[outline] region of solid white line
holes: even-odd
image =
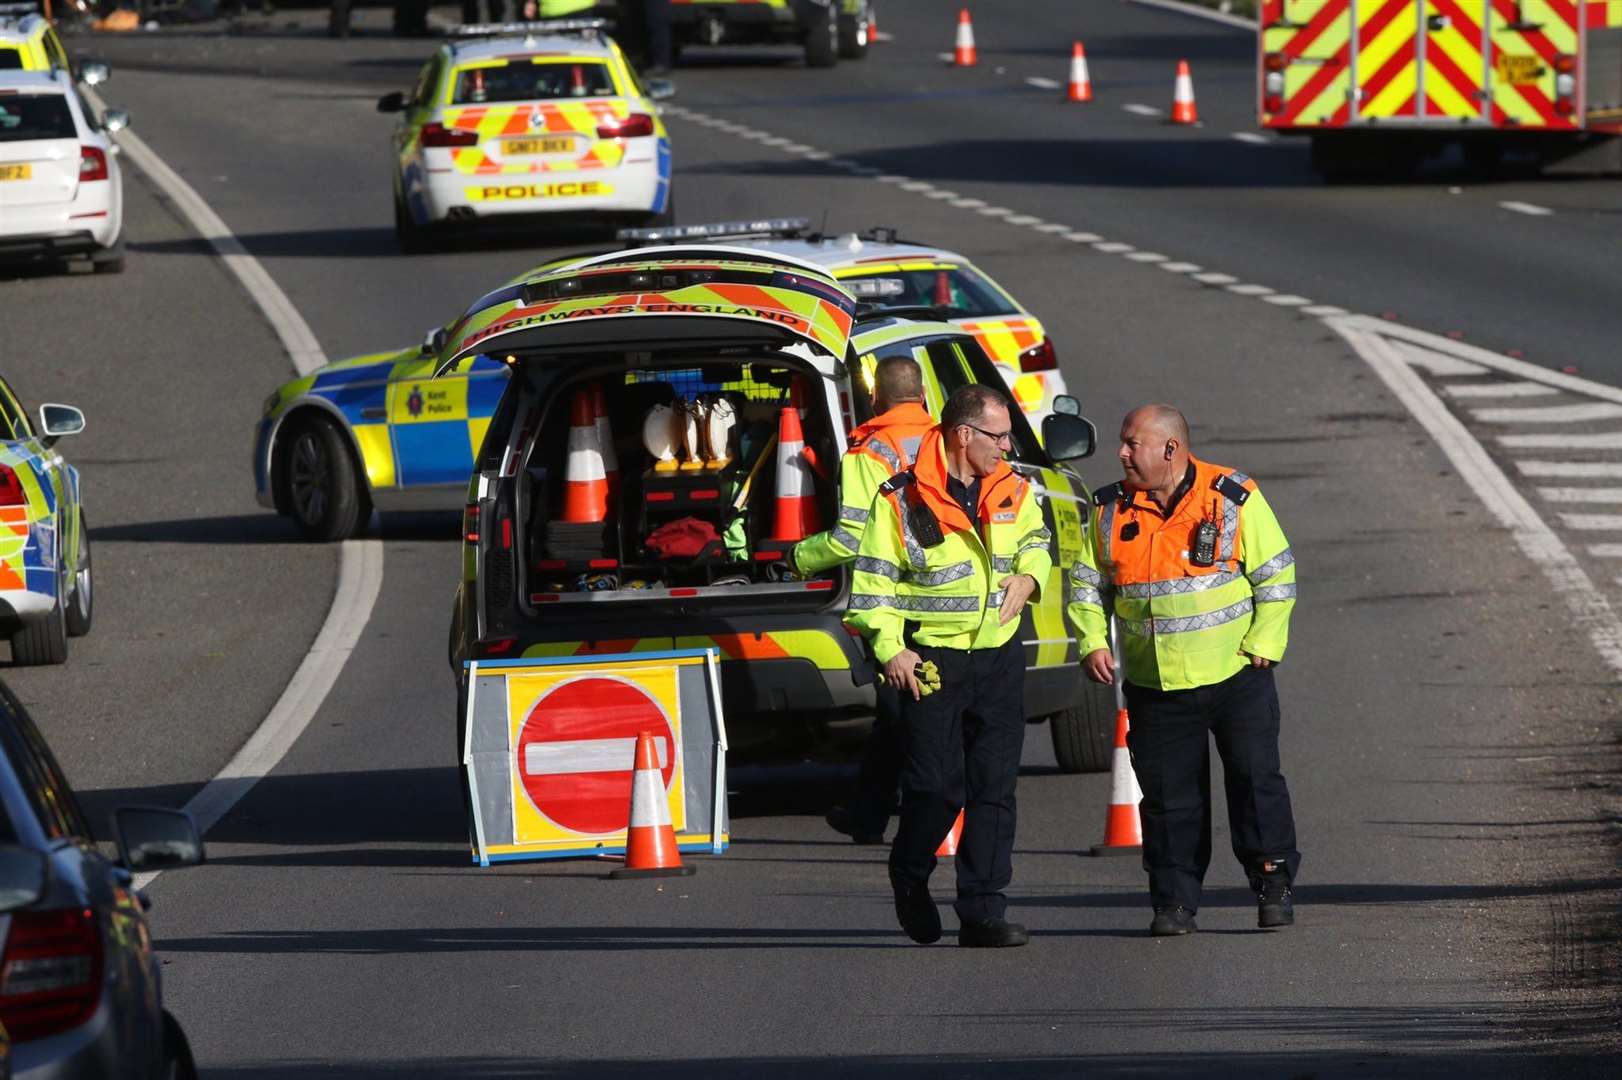
[[[1269,145],[1274,141],[1267,136],[1254,132],[1235,132],[1230,134],[1235,140],[1254,145]]]
[[[1583,462],[1528,460],[1515,461],[1516,468],[1525,476],[1540,478],[1622,478],[1622,462]]]
[[[1185,262],[1174,262],[1164,262],[1159,267],[1163,270],[1174,273],[1187,274],[1191,274],[1200,271],[1201,267],[1196,264]]]
[[[1242,283],[1227,286],[1227,291],[1244,296],[1266,296],[1276,292],[1271,288],[1263,285]]]
[[[1412,343],[1399,341],[1392,344],[1395,350],[1411,364],[1425,368],[1435,376],[1466,376],[1488,374],[1488,369],[1479,364],[1451,355],[1424,348]]]
[[[1167,256],[1159,253],[1151,252],[1137,251],[1126,256],[1129,260],[1142,263],[1159,263],[1167,261]]]
[[[1057,80],[1041,77],[1029,77],[1024,80],[1029,85],[1038,89],[1051,90],[1059,89],[1064,85]]]
[[[1579,531],[1622,531],[1622,515],[1612,514],[1588,514],[1563,512],[1558,515],[1565,527]]]
[[[1122,106],[1123,110],[1134,114],[1149,117],[1157,117],[1163,115],[1162,110],[1148,105],[1137,103],[1130,103]]]
[[[341,545],[336,593],[317,637],[272,709],[224,768],[184,806],[204,835],[260,780],[276,766],[309,725],[342,672],[373,611],[383,578],[383,546],[378,539],[347,540]],[[271,325],[298,374],[306,375],[326,363],[326,356],[312,331],[284,292],[205,201],[138,136],[126,129],[114,137],[131,161],[161,189],[196,232],[209,243]],[[137,875],[136,888],[146,888],[161,872]],[[93,91],[87,92],[99,110],[106,106]]]
[[[1516,435],[1504,435],[1496,437],[1498,444],[1508,449],[1622,449],[1622,432],[1609,432],[1600,434],[1560,433]]]
[[[1342,335],[1431,435],[1484,505],[1511,533],[1529,560],[1543,571],[1613,673],[1622,674],[1622,623],[1569,549],[1447,407],[1384,337],[1393,327],[1378,320],[1351,316],[1327,319],[1326,324]]]
[[[1538,487],[1537,494],[1546,501],[1558,503],[1622,503],[1622,488],[1574,487]]]
[[[1469,410],[1474,418],[1483,423],[1572,423],[1616,418],[1622,415],[1622,404],[1601,402],[1573,405],[1521,407],[1483,408]]]
[[[1587,550],[1590,555],[1601,558],[1622,558],[1622,544],[1612,543],[1596,543],[1588,545]]]
[[[1218,286],[1236,283],[1239,279],[1229,274],[1217,272],[1208,272],[1194,275],[1194,280],[1209,285]]]
[[[1443,388],[1446,393],[1455,398],[1506,398],[1554,395],[1559,393],[1558,389],[1543,384],[1520,381],[1482,384],[1448,384]]]
[[[1474,367],[1474,373],[1481,373],[1483,367],[1491,368],[1523,378],[1570,390],[1588,397],[1622,403],[1622,389],[1538,366],[1526,361],[1506,356],[1463,342],[1446,339],[1400,324],[1380,321],[1383,337],[1403,339],[1404,343],[1436,355],[1447,354],[1441,358]]]
[[[1256,29],[1257,23],[1252,19],[1177,0],[1129,0],[1129,2],[1219,23],[1232,27],[1252,32]]]
[[[1531,216],[1548,216],[1555,213],[1552,209],[1534,204],[1512,200],[1508,200],[1497,203],[1503,209]]]
[[[1297,307],[1310,304],[1310,299],[1290,294],[1276,294],[1262,297],[1265,302],[1283,307]]]

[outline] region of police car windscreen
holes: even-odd
[[[74,121],[65,99],[61,94],[0,96],[0,143],[42,139],[71,139],[77,137]]]
[[[1018,310],[1000,291],[970,267],[899,270],[887,269],[857,276],[875,276],[902,282],[904,288],[899,294],[882,296],[875,301],[885,307],[936,306],[950,308],[954,317],[973,317],[1019,314]]]
[[[616,93],[608,67],[604,64],[589,62],[543,63],[514,62],[498,67],[482,67],[462,70],[457,75],[453,104],[468,104],[612,96]]]

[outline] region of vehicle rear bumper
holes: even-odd
[[[0,235],[0,260],[46,260],[88,255],[108,245],[97,239],[95,233],[87,229],[63,232],[26,235]]]
[[[669,148],[655,148],[649,138],[647,147],[632,150],[633,158],[612,169],[492,175],[485,176],[448,172],[426,173],[423,195],[430,221],[473,221],[485,218],[521,215],[592,215],[622,213],[640,215],[663,211],[669,196]]]
[[[122,1074],[139,1075],[138,1064],[122,1060],[116,1031],[110,1020],[107,996],[104,992],[102,1005],[89,1021],[66,1032],[12,1045],[11,1077],[15,1080],[93,1080]]]
[[[93,195],[82,194],[68,203],[27,206],[7,206],[0,218],[0,259],[49,259],[89,254],[112,245],[118,239],[119,223],[110,195]]]

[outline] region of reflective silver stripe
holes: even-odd
[[[1247,575],[1249,581],[1253,584],[1259,584],[1274,576],[1295,562],[1292,549],[1287,548]]]
[[[902,463],[888,444],[876,439],[868,439],[862,448],[871,452],[884,460],[891,470],[892,475],[902,470]]]
[[[1254,598],[1257,603],[1279,602],[1296,599],[1297,593],[1297,584],[1290,584],[1258,587],[1254,592]]]
[[[1190,632],[1209,629],[1246,617],[1253,611],[1253,602],[1249,597],[1239,602],[1212,612],[1191,616],[1161,619],[1135,620],[1126,619],[1117,614],[1116,621],[1118,626],[1137,636],[1149,636]]]
[[[1113,536],[1116,504],[1115,500],[1109,500],[1100,510],[1099,524],[1100,534],[1100,553],[1103,561],[1106,565],[1111,562],[1111,549]]]
[[[1142,599],[1199,592],[1229,584],[1237,580],[1240,575],[1236,572],[1223,572],[1212,575],[1180,578],[1151,582],[1117,585],[1117,595],[1127,598]]]
[[[861,542],[859,538],[847,530],[840,524],[836,524],[830,531],[831,537],[852,552],[857,551],[860,547]]]
[[[1077,562],[1070,567],[1070,574],[1072,581],[1079,585],[1084,584],[1098,586],[1102,584],[1104,580],[1102,574],[1081,562]]]
[[[1016,557],[1021,554],[1027,551],[1044,551],[1048,550],[1048,543],[1045,541],[1037,541],[1020,547],[1016,552]]]
[[[883,559],[869,556],[858,556],[854,563],[855,570],[870,573],[884,577],[894,582],[900,580],[902,572],[900,567],[893,563]]]
[[[850,599],[850,610],[870,610],[887,607],[898,607],[895,596],[883,596],[874,594],[852,593]]]
[[[1046,542],[1051,540],[1052,535],[1050,531],[1045,528],[1039,528],[1028,533],[1018,541],[1018,547],[1022,549],[1028,546],[1040,544],[1045,546]]]
[[[918,542],[912,531],[907,510],[907,496],[903,492],[896,501],[901,504],[898,508],[899,523],[903,542],[909,562],[913,567],[921,570],[927,567],[928,561],[926,550]]]
[[[921,446],[922,436],[913,436],[902,440],[902,449],[904,453],[909,461],[916,461],[919,450]]]
[[[1099,589],[1088,586],[1076,585],[1072,587],[1070,599],[1072,603],[1092,604],[1101,608],[1105,605]]]
[[[986,604],[988,609],[1000,608],[1005,596],[1005,590],[999,590],[988,594]]]
[[[1238,504],[1224,496],[1220,499],[1224,507],[1221,536],[1218,551],[1218,558],[1225,560],[1237,559],[1238,555],[1235,547],[1240,508]],[[1248,482],[1250,478],[1244,473],[1235,471],[1228,474],[1228,479],[1237,484]]]
[[[842,505],[839,510],[839,517],[846,521],[859,524],[867,522],[869,518],[869,510],[849,505]]]
[[[941,597],[922,595],[898,595],[894,601],[894,606],[902,610],[922,612],[978,612],[981,608],[980,598],[975,596],[955,596]]]
[[[1013,570],[1014,560],[1014,556],[992,556],[992,567],[994,571],[1003,572],[1007,572]]]
[[[906,577],[910,584],[928,587],[939,586],[973,576],[974,570],[973,562],[965,561],[931,571],[911,571]]]

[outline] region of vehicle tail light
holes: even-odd
[[[105,151],[95,146],[82,145],[79,173],[79,182],[98,181],[105,181],[109,179],[108,165]]]
[[[1555,112],[1561,115],[1570,115],[1575,112],[1574,98],[1577,86],[1575,75],[1577,64],[1576,56],[1569,54],[1560,54],[1555,57],[1552,65],[1556,73],[1554,81],[1554,86],[1556,98],[1553,104]]]
[[[18,477],[11,467],[0,464],[0,506],[21,505],[26,505],[26,495]]]
[[[422,147],[430,148],[464,147],[477,145],[479,140],[477,131],[448,128],[437,122],[430,122],[422,128],[420,136]]]
[[[62,911],[22,911],[14,913],[0,969],[0,1019],[14,1042],[20,1042],[49,1036],[79,1026],[93,1015],[101,998],[102,942],[95,914],[91,909],[73,909]]]
[[[480,650],[484,656],[488,657],[505,655],[510,652],[517,642],[517,637],[501,637],[488,639],[481,644]]]
[[[648,114],[633,113],[621,119],[611,119],[600,122],[597,128],[597,137],[603,139],[627,138],[654,135],[654,119]]]
[[[1263,65],[1266,70],[1272,72],[1278,72],[1283,70],[1287,65],[1286,57],[1281,53],[1266,53],[1263,60]]]
[[[466,505],[464,513],[464,524],[463,528],[465,542],[472,544],[479,541],[480,506],[476,503]]]
[[[1566,74],[1570,74],[1574,72],[1576,68],[1576,57],[1571,54],[1558,54],[1553,63],[1554,68],[1557,73]]]
[[[1269,113],[1277,113],[1282,111],[1284,107],[1283,99],[1281,95],[1269,95],[1264,100],[1264,110]]]
[[[1019,368],[1022,373],[1057,370],[1056,354],[1051,338],[1045,338],[1042,342],[1023,351],[1018,358]]]

